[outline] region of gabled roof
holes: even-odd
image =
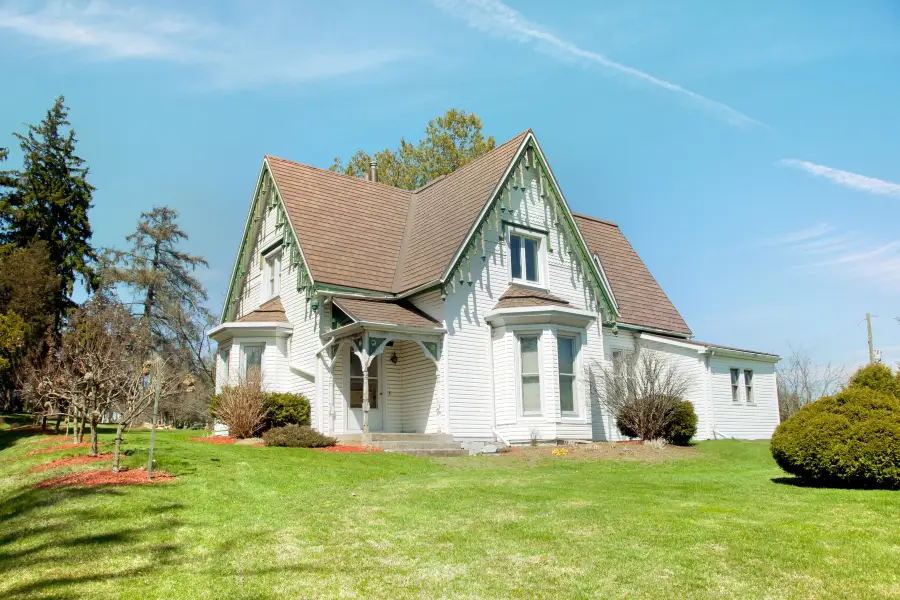
[[[334,298],[333,302],[346,314],[356,321],[365,323],[434,329],[442,327],[439,323],[417,309],[410,303],[403,301],[388,301],[368,300],[352,298]]]
[[[504,173],[527,135],[530,129],[455,171],[414,191],[408,191],[266,155],[266,160],[316,282],[387,293],[400,293],[439,279]]]
[[[527,130],[446,176],[437,179],[412,192],[266,155],[265,163],[283,203],[288,222],[296,234],[304,259],[316,285],[354,289],[388,298],[441,281],[491,201],[532,132]],[[576,229],[591,253],[598,257],[604,271],[600,279],[608,280],[620,322],[690,336],[691,331],[616,225],[583,215],[573,216]],[[500,300],[510,306],[526,306],[553,300],[511,290]],[[391,311],[400,304],[399,303],[356,304],[357,310]],[[405,317],[381,312],[382,318],[403,321]],[[342,303],[371,301],[341,299]]]
[[[237,322],[264,322],[283,323],[288,322],[284,308],[279,298],[274,298],[264,303],[257,309],[240,317]]]
[[[568,306],[569,302],[546,291],[513,284],[502,294],[497,303],[493,308],[494,310],[504,308],[516,308],[532,306]]]
[[[616,224],[585,215],[575,214],[576,222],[591,251],[598,257],[608,278],[619,309],[619,320],[625,323],[688,335],[693,333]]]

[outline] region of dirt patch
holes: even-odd
[[[72,436],[62,435],[55,435],[41,438],[27,441],[25,443],[29,445],[38,445],[53,442],[64,442],[68,440],[72,439]]]
[[[96,470],[76,473],[43,481],[35,487],[41,488],[63,486],[76,486],[89,487],[115,485],[145,485],[174,480],[175,476],[167,472],[157,471],[152,474],[152,481],[147,481],[147,470],[123,470],[117,473],[110,470]]]
[[[30,456],[53,453],[59,451],[77,448],[90,447],[90,442],[83,442],[78,444],[74,443],[63,444],[46,448],[42,448],[30,451],[24,455],[26,456]]]
[[[235,444],[255,446],[264,446],[263,441],[255,440],[250,441],[237,438],[233,438],[226,436],[207,436],[205,437],[197,437],[189,438],[189,441],[193,441],[214,444],[221,444],[225,445],[230,444]]]
[[[328,447],[318,448],[316,449],[325,452],[350,453],[382,452],[383,450],[377,447],[369,446],[337,445]]]
[[[575,444],[556,446],[514,446],[510,451],[502,453],[501,457],[528,459],[534,460],[547,458],[557,460],[575,459],[588,460],[592,459],[611,460],[639,460],[655,462],[673,459],[690,458],[698,455],[696,448],[667,445],[662,446],[632,442],[621,442],[617,443],[603,442],[596,442],[587,444]]]
[[[104,462],[112,460],[113,454],[100,454],[97,456],[78,456],[60,459],[50,462],[37,465],[31,468],[29,472],[36,472],[48,470],[56,468],[85,464],[92,464],[100,462]]]

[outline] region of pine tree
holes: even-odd
[[[213,320],[209,311],[204,305],[208,298],[206,290],[193,273],[199,267],[207,267],[209,263],[203,258],[182,251],[177,247],[189,237],[178,225],[178,211],[165,206],[141,214],[136,230],[125,239],[132,245],[128,251],[115,251],[107,258],[111,265],[104,269],[104,285],[124,285],[129,288],[134,306],[140,308],[139,318],[149,332],[154,350],[163,354],[169,360],[176,354],[187,369],[205,381],[213,381],[205,344],[205,329]]]
[[[59,332],[65,312],[74,305],[71,297],[76,279],[80,278],[90,290],[96,286],[96,275],[92,265],[97,258],[90,242],[92,233],[88,217],[94,187],[87,182],[89,169],[76,153],[76,135],[68,119],[68,110],[61,95],[39,125],[29,125],[26,134],[14,133],[23,154],[23,170],[0,171],[0,243],[24,249],[37,242],[45,242],[51,263],[59,279],[59,287],[54,305],[53,331]],[[0,157],[6,158],[5,150]]]

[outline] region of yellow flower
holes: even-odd
[[[564,456],[568,454],[568,450],[565,448],[556,448],[552,450],[552,454],[556,456]]]

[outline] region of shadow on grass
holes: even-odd
[[[771,478],[771,481],[776,484],[801,488],[853,490],[892,491],[900,491],[896,485],[880,485],[868,483],[856,483],[836,481],[824,481],[792,476]]]
[[[181,562],[180,545],[159,540],[159,517],[171,517],[185,507],[180,502],[166,501],[155,505],[135,507],[131,510],[120,510],[126,492],[112,488],[66,487],[40,489],[30,485],[4,497],[0,502],[0,581],[3,598],[66,598],[85,597],[78,585],[154,573],[160,569],[170,569]],[[147,561],[144,566],[116,569],[102,558],[111,555],[139,558]],[[88,501],[89,507],[80,506],[83,501]]]

